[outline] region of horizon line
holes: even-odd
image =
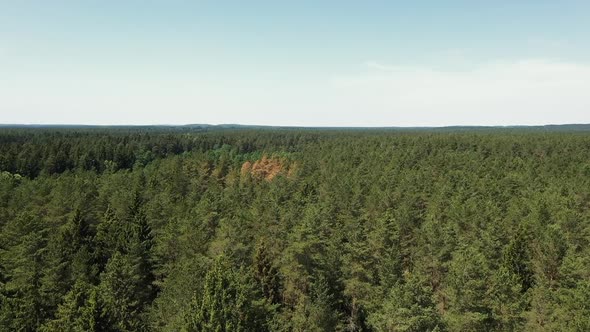
[[[536,124],[513,124],[497,125],[467,124],[435,125],[431,126],[427,125],[403,126],[342,126],[320,125],[315,126],[295,125],[280,125],[258,124],[224,123],[215,124],[205,123],[169,124],[89,124],[45,123],[0,123],[0,127],[6,128],[7,127],[106,127],[163,127],[246,127],[269,128],[290,128],[294,129],[298,128],[305,129],[327,129],[331,128],[336,129],[433,129],[456,128],[520,128],[543,127],[570,126],[590,126],[590,123],[558,123]]]

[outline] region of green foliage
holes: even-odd
[[[102,313],[108,326],[120,331],[137,331],[145,328],[142,318],[142,308],[147,304],[143,295],[145,292],[139,262],[133,257],[116,252],[109,261],[104,272],[100,275],[100,284],[98,287],[98,292],[104,308]]]
[[[481,331],[489,329],[493,325],[491,309],[487,303],[487,295],[489,291],[490,277],[490,271],[484,256],[477,248],[471,247],[466,247],[456,251],[449,267],[447,292],[449,304],[449,314],[446,318],[450,330],[463,331]]]
[[[9,221],[2,230],[2,249],[0,253],[1,265],[6,272],[3,277],[5,281],[2,285],[2,308],[0,321],[4,322],[7,330],[35,330],[46,318],[47,307],[41,292],[41,282],[45,265],[44,256],[46,251],[47,239],[47,230],[40,221],[29,213],[24,213]]]
[[[102,304],[97,292],[97,288],[82,281],[76,281],[72,289],[65,295],[63,303],[59,305],[55,318],[46,322],[39,330],[48,332],[53,331],[81,332],[82,331],[101,331],[108,330],[108,322],[103,320],[102,311]]]
[[[204,288],[199,297],[195,297],[191,305],[193,309],[188,313],[186,330],[191,331],[261,331],[265,330],[262,301],[258,298],[241,271],[235,271],[220,257],[215,262],[205,277]]]
[[[532,234],[524,226],[517,229],[513,239],[509,243],[504,252],[504,260],[503,265],[512,273],[517,277],[519,282],[520,282],[522,291],[525,292],[533,286],[534,282],[534,276],[531,264],[530,244],[532,240]]]
[[[589,331],[590,249],[590,137],[585,133],[506,130],[420,131],[366,130],[148,128],[112,128],[0,129],[0,331],[483,331]],[[251,166],[265,157],[273,160],[273,177],[255,176]]]
[[[444,324],[440,315],[435,305],[431,288],[424,280],[418,280],[419,276],[408,275],[405,282],[401,282],[392,288],[381,307],[378,311],[369,318],[372,326],[378,331],[444,331]]]

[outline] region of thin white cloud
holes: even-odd
[[[590,66],[586,65],[532,59],[512,62],[497,62],[480,65],[470,70],[456,71],[445,71],[424,67],[413,67],[395,66],[369,61],[365,63],[366,71],[359,74],[335,77],[331,83],[343,98],[342,106],[350,112],[361,112],[372,119],[371,124],[376,125],[384,119],[383,125],[438,125],[471,124],[491,125],[590,122],[590,95],[587,90],[590,85]]]
[[[425,66],[390,65],[368,60],[356,73],[343,74],[332,77],[322,77],[315,71],[281,75],[265,78],[239,73],[221,78],[201,77],[189,73],[185,75],[153,73],[139,74],[118,71],[94,72],[34,70],[19,72],[0,82],[0,123],[59,123],[138,124],[229,123],[316,126],[416,126],[590,123],[590,65],[530,59],[520,61],[492,62],[475,66],[468,70],[446,70]]]

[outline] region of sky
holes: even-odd
[[[460,125],[529,125],[575,123],[590,123],[590,1],[503,1],[346,1],[180,1],[176,0],[158,1],[81,1],[16,1],[0,0],[0,123],[9,124],[237,124],[300,126],[437,126]]]

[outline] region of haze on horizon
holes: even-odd
[[[47,124],[151,124],[229,123],[294,126],[437,126],[460,125],[526,125],[590,123],[590,46],[588,42],[590,1],[510,1],[500,0],[486,3],[467,1],[420,1],[411,3],[378,1],[347,3],[337,1],[284,3],[256,1],[247,5],[235,2],[135,1],[122,2],[28,1],[5,3],[0,14],[0,123]]]

